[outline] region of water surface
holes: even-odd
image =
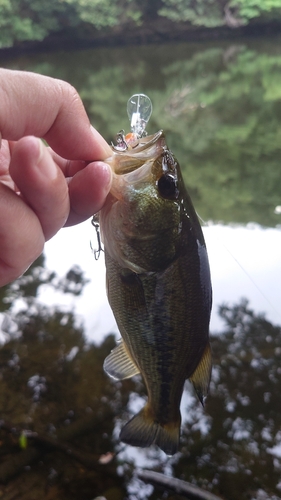
[[[185,180],[199,215],[208,223],[204,230],[209,251],[215,301],[214,312],[222,301],[236,301],[242,296],[248,297],[258,312],[263,310],[278,323],[281,286],[280,244],[281,180],[280,157],[281,145],[281,41],[275,40],[242,40],[238,42],[157,45],[64,52],[26,56],[2,61],[2,66],[37,72],[66,80],[76,87],[82,98],[92,122],[108,141],[113,140],[120,129],[130,129],[125,106],[132,93],[145,92],[152,99],[154,110],[148,128],[149,134],[164,128],[168,143],[180,162]],[[74,264],[80,264],[92,281],[85,288],[82,298],[72,298],[70,303],[84,318],[88,338],[100,341],[109,330],[116,331],[105,299],[104,271],[102,261],[96,264],[90,251],[89,240],[95,238],[89,222],[78,227],[62,231],[46,245],[47,265],[61,274]],[[214,461],[206,446],[211,420],[207,413],[203,415],[196,402],[192,413],[186,392],[183,403],[185,409],[184,424],[191,422],[184,439],[187,444],[194,431],[194,442],[198,447],[190,459],[190,442],[182,450],[181,460],[195,468],[194,482],[198,471],[204,481],[203,464]],[[59,416],[55,426],[69,425],[69,411],[75,404],[71,383],[62,387],[57,405],[53,405],[52,394],[46,393]],[[83,384],[78,386],[75,392],[80,402],[79,410],[81,414],[94,406],[92,394],[88,397],[86,390],[80,388],[93,382],[92,362],[86,363],[82,355],[81,365],[77,362],[74,380],[80,370],[89,369],[88,379],[83,375]],[[166,463],[164,457],[151,450],[139,453],[127,447],[123,454],[123,472],[128,470],[128,460],[134,459],[147,466]],[[46,406],[43,398],[41,403],[32,401],[26,422],[41,428],[33,414]],[[233,407],[240,404],[234,388],[231,411],[234,422],[250,422],[247,413],[234,413]],[[41,376],[49,365],[35,358],[36,364],[31,376]],[[48,303],[57,303],[60,299],[52,290],[47,293],[43,290],[40,297]],[[248,492],[243,484],[238,490],[226,488],[235,500]],[[226,456],[229,461],[233,458],[237,440],[233,439]],[[65,466],[51,460],[51,465],[65,475]],[[254,451],[245,474],[247,485],[251,478],[248,473],[255,456]],[[142,498],[138,483],[131,498]],[[254,477],[250,491],[256,491],[260,485]],[[70,390],[69,401],[62,404],[63,393]],[[268,438],[264,438],[259,449],[265,453]],[[263,407],[262,411],[269,426],[271,416]],[[255,408],[240,397],[247,411]],[[230,463],[227,480],[233,476],[233,463]],[[55,386],[46,374],[49,391]],[[133,394],[131,406],[138,404],[137,395]],[[214,433],[218,442],[223,444],[221,435]],[[271,447],[277,443],[272,431]],[[272,477],[271,484],[274,489],[278,481]],[[218,403],[210,397],[210,408]],[[220,468],[228,464],[224,455]],[[183,477],[190,480],[192,469]],[[215,407],[213,420],[215,427],[217,411]],[[95,444],[91,442],[88,451],[93,451]],[[112,390],[119,395],[120,385]],[[12,346],[15,352],[20,352],[17,346]],[[59,353],[58,367],[63,357]],[[107,397],[102,397],[101,401],[108,403]],[[116,418],[122,410],[117,407]],[[75,357],[66,361],[75,363]],[[108,440],[111,431],[104,435]],[[255,473],[259,482],[261,474]],[[218,328],[214,321],[211,328]],[[86,498],[93,498],[92,491]],[[47,351],[43,349],[43,359]]]
[[[198,212],[204,220],[220,221],[224,223],[239,223],[256,222],[262,225],[274,227],[280,222],[277,206],[281,205],[281,178],[280,163],[281,141],[281,56],[279,39],[257,40],[216,43],[153,45],[137,47],[111,48],[26,56],[3,62],[6,67],[28,70],[67,80],[77,88],[93,123],[109,142],[121,128],[128,130],[129,126],[126,113],[126,102],[132,93],[143,92],[150,96],[154,106],[154,111],[148,129],[149,134],[160,128],[166,131],[168,143],[180,161],[187,184]]]

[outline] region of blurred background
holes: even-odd
[[[74,85],[80,94],[92,123],[109,142],[114,141],[117,131],[130,129],[126,108],[128,98],[135,93],[146,93],[153,102],[153,113],[147,128],[149,134],[164,128],[168,144],[180,163],[186,184],[202,223],[209,255],[214,293],[211,333],[214,367],[209,397],[203,411],[188,382],[182,400],[183,425],[180,451],[172,458],[153,448],[142,450],[123,445],[118,439],[119,428],[144,404],[145,390],[140,378],[114,383],[103,373],[102,362],[120,336],[106,299],[104,257],[96,261],[90,246],[97,247],[95,231],[90,222],[62,230],[46,245],[44,253],[21,279],[1,289],[0,408],[0,498],[91,500],[99,496],[107,500],[180,499],[184,497],[175,492],[145,483],[137,478],[137,470],[145,468],[190,482],[227,500],[281,498],[281,366],[281,317],[280,308],[281,274],[280,254],[281,242],[281,0],[211,0],[156,0],[150,1],[76,0],[50,1],[45,5],[37,0],[3,0],[1,4],[0,63],[2,67],[31,71],[63,79]]]

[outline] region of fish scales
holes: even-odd
[[[123,441],[136,446],[149,446],[155,443],[168,454],[173,454],[178,450],[181,419],[179,408],[185,380],[190,378],[202,403],[208,389],[211,369],[211,357],[209,345],[209,323],[211,307],[211,283],[206,248],[201,227],[189,196],[185,188],[178,163],[167,148],[163,132],[143,139],[132,149],[123,153],[115,153],[109,161],[113,169],[113,188],[106,204],[100,214],[101,233],[104,242],[108,298],[123,340],[106,359],[104,367],[108,374],[117,379],[122,379],[141,373],[147,389],[148,399],[146,406],[123,427],[120,437]],[[138,148],[144,148],[145,153],[140,165],[134,170],[129,167],[128,155],[139,154]]]

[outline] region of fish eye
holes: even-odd
[[[165,174],[160,177],[160,178],[157,183],[159,192],[162,197],[164,198],[171,199],[175,199],[177,198],[179,193],[177,185],[177,182],[174,176],[170,174]]]

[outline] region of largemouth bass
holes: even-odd
[[[104,244],[108,299],[123,339],[105,360],[104,369],[113,379],[122,380],[141,373],[147,389],[148,400],[144,408],[121,429],[120,439],[127,444],[144,447],[156,444],[170,456],[178,450],[181,424],[180,406],[185,380],[190,379],[202,404],[207,394],[211,371],[211,354],[209,342],[209,324],[212,296],[207,252],[202,230],[190,198],[185,187],[178,162],[167,146],[164,133],[160,131],[154,135],[134,140],[127,147],[113,150],[112,157],[106,160],[111,166],[113,173],[112,189],[100,214],[101,237]]]

